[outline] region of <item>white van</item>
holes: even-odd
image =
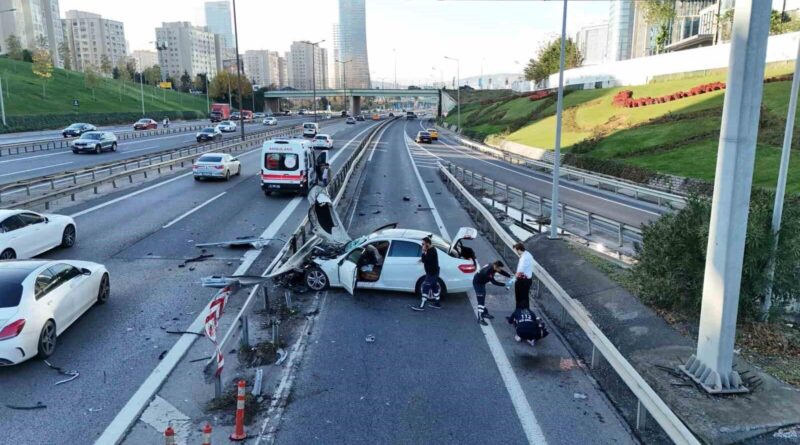
[[[320,176],[320,166],[327,162],[327,151],[321,152],[315,152],[312,148],[310,141],[303,139],[276,139],[263,142],[261,153],[262,164],[261,171],[261,187],[267,197],[274,191],[292,191],[306,195],[311,187],[316,184]]]
[[[303,136],[313,138],[318,132],[319,131],[319,127],[317,123],[309,122],[307,123],[303,123],[302,128],[303,126]]]

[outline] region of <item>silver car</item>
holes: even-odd
[[[76,153],[86,152],[98,154],[105,150],[116,151],[117,149],[117,138],[112,132],[102,131],[93,131],[82,134],[79,139],[74,140],[71,144],[72,152],[78,154]]]
[[[193,176],[195,180],[201,180],[206,178],[213,179],[220,179],[229,180],[231,176],[237,176],[241,174],[241,165],[239,159],[227,153],[206,153],[196,160],[193,166]]]

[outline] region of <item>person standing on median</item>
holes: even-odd
[[[477,300],[477,317],[480,324],[485,326],[488,325],[485,319],[495,319],[488,311],[485,306],[486,290],[486,284],[491,283],[502,288],[505,284],[495,280],[495,274],[499,274],[508,278],[512,276],[504,270],[504,265],[500,260],[485,266],[476,273],[473,279],[473,286]]]
[[[513,249],[520,259],[517,266],[514,283],[515,305],[515,309],[530,309],[529,295],[532,284],[533,270],[534,260],[531,254],[527,252],[523,243],[519,242],[513,246]]]
[[[421,287],[421,301],[419,306],[412,306],[412,310],[420,311],[424,310],[426,302],[430,301],[430,306],[435,308],[440,309],[441,305],[439,300],[440,296],[439,277],[440,269],[438,259],[437,249],[432,245],[432,241],[430,237],[425,237],[422,242],[422,254],[420,260],[423,264],[425,272],[425,277]]]

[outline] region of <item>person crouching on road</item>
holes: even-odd
[[[509,323],[515,326],[515,340],[518,342],[524,341],[534,347],[536,341],[546,337],[549,333],[543,321],[538,317],[528,308],[521,308],[515,310],[513,314],[507,319]]]
[[[514,285],[515,299],[515,309],[529,309],[530,305],[529,300],[529,295],[532,283],[534,258],[526,249],[523,243],[519,242],[513,246],[514,251],[520,258],[517,266]]]
[[[424,310],[426,302],[430,301],[430,306],[436,308],[442,308],[439,299],[441,290],[438,283],[440,270],[438,259],[437,249],[432,246],[432,241],[430,237],[425,237],[422,242],[422,250],[421,261],[424,265],[425,277],[421,287],[422,292],[420,306],[412,306],[412,309],[419,311]]]
[[[487,265],[482,268],[474,275],[473,282],[473,286],[477,300],[477,314],[478,322],[484,326],[488,325],[485,319],[495,319],[488,311],[485,306],[486,290],[486,285],[490,283],[501,287],[505,284],[495,279],[495,274],[499,274],[508,278],[512,276],[504,270],[504,264],[500,261],[495,261],[494,263]]]

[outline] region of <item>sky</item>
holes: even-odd
[[[420,84],[451,80],[457,75],[456,62],[443,59],[446,55],[460,60],[460,74],[462,78],[488,73],[518,73],[543,43],[560,36],[562,3],[558,1],[450,0],[366,0],[368,58],[373,81],[393,83],[396,75],[399,84]],[[237,12],[240,52],[253,49],[266,49],[283,53],[297,40],[327,41],[320,46],[328,47],[331,64],[333,57],[333,26],[338,20],[338,0],[237,0]],[[189,21],[196,25],[205,26],[203,0],[137,0],[133,2],[114,0],[60,0],[61,13],[74,9],[97,13],[106,18],[123,21],[130,50],[154,48],[155,30],[162,22]],[[573,0],[568,3],[567,32],[573,37],[580,27],[608,20],[609,1],[605,0]],[[788,10],[800,6],[800,0],[788,0]],[[773,0],[774,7],[780,8],[783,0]]]
[[[395,76],[395,53],[398,82],[402,84],[449,81],[456,76],[456,63],[444,59],[445,55],[459,59],[461,77],[477,76],[481,73],[520,72],[525,63],[546,39],[558,37],[560,30],[561,2],[553,2],[426,0],[366,0],[368,57],[373,80],[392,84]],[[266,49],[284,53],[295,40],[328,40],[320,46],[328,47],[331,60],[333,47],[333,26],[338,20],[338,0],[237,0],[240,53],[252,49]],[[154,48],[155,30],[162,22],[189,21],[196,25],[205,25],[203,0],[137,0],[133,3],[104,0],[60,0],[61,14],[74,9],[96,13],[106,18],[123,21],[130,50]],[[581,25],[606,20],[608,13],[608,1],[579,1],[569,3],[568,28],[573,35]]]

